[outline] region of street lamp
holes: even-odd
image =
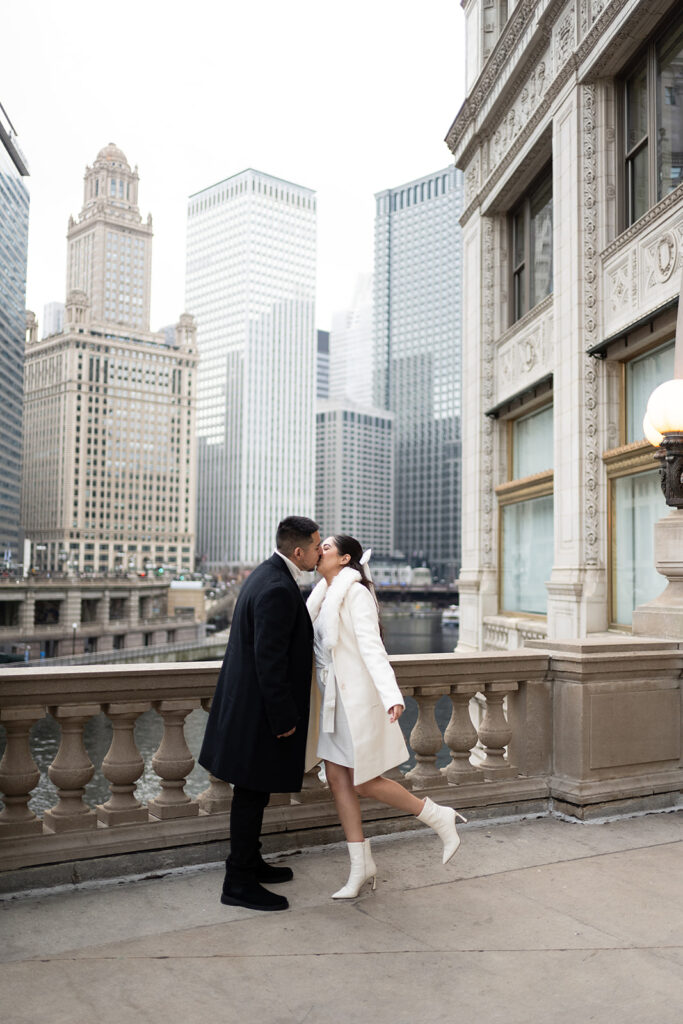
[[[658,572],[667,578],[669,584],[661,596],[635,609],[633,616],[633,633],[638,634],[659,635],[683,640],[683,279],[678,306],[674,361],[674,378],[658,386],[651,394],[643,423],[645,436],[656,449],[655,457],[659,462],[660,480],[666,503],[672,510],[669,515],[655,524],[654,531],[655,566]]]
[[[78,623],[72,623],[72,656],[75,655],[75,650],[76,634],[78,626]]]

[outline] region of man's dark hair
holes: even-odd
[[[299,516],[288,516],[278,524],[276,536],[276,548],[283,554],[289,557],[297,547],[306,546],[310,541],[311,535],[320,528],[311,518]]]

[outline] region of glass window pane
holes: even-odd
[[[524,214],[521,212],[514,216],[513,223],[513,250],[514,268],[519,267],[524,261]]]
[[[551,405],[514,422],[513,426],[512,479],[519,479],[554,467],[553,444],[553,406]]]
[[[516,320],[523,316],[526,311],[525,304],[525,279],[524,268],[515,273],[514,278],[514,319]]]
[[[666,508],[662,494],[658,470],[613,480],[614,525],[615,533],[613,550],[614,554],[613,582],[614,588],[614,609],[615,621],[621,625],[630,625],[634,607],[651,600],[663,592],[667,581],[654,568],[654,523],[664,515]]]
[[[649,208],[649,163],[648,148],[646,144],[629,162],[629,222],[633,223],[641,217]]]
[[[548,179],[531,198],[530,217],[530,304],[531,308],[552,292],[553,288],[553,218],[552,179]]]
[[[657,61],[657,134],[658,156],[658,198],[662,198],[680,184],[683,179],[683,22],[669,41],[658,48]]]
[[[644,62],[633,75],[626,82],[626,127],[627,131],[626,146],[626,153],[630,152],[648,135],[647,118],[648,109],[647,86],[647,70]]]
[[[507,506],[502,509],[503,531],[503,576],[502,603],[504,611],[545,614],[547,609],[547,593],[545,584],[549,580],[553,562],[553,496],[548,496]]]
[[[649,398],[653,390],[660,384],[674,376],[674,340],[626,364],[626,443],[644,440],[642,424]]]

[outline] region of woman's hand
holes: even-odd
[[[398,720],[402,713],[404,709],[403,705],[395,705],[389,709],[388,713],[390,720],[392,724]]]

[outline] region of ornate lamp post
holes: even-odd
[[[668,586],[659,597],[635,609],[633,616],[633,633],[683,639],[683,280],[678,308],[674,363],[674,378],[664,383],[654,390],[649,400],[643,426],[648,441],[657,448],[655,455],[660,464],[659,469],[662,489],[666,503],[672,510],[669,515],[655,524],[654,552],[656,570],[668,579]]]

